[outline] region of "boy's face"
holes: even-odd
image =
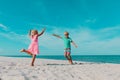
[[[69,33],[68,32],[64,32],[65,37],[68,37],[69,35]]]

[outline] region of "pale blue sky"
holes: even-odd
[[[63,55],[63,41],[51,36],[52,32],[60,35],[63,36],[63,32],[66,31],[70,32],[70,37],[75,41],[78,46],[78,48],[77,49],[73,47],[72,48],[72,54],[75,55],[120,55],[120,5],[120,1],[118,0],[0,0],[0,54],[3,55],[23,55],[25,54],[20,54],[19,51],[22,47],[23,48],[27,49],[30,43],[30,40],[27,35],[29,30],[32,29],[38,29],[40,32],[44,25],[47,29],[44,35],[39,38],[39,42],[40,52],[41,55]]]

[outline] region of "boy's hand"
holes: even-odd
[[[74,45],[76,49],[78,46],[73,42],[75,41],[72,41],[73,47]]]
[[[56,36],[56,34],[51,34],[54,36]]]
[[[78,48],[77,44],[76,46],[75,44],[75,48]]]
[[[62,39],[62,37],[58,35],[54,34],[51,34],[54,36],[58,38]]]

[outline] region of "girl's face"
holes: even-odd
[[[32,30],[31,33],[31,35],[34,35],[38,34],[37,30]]]

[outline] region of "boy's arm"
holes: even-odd
[[[71,42],[73,45],[74,46],[77,48],[78,47],[75,43],[74,41]]]
[[[62,37],[58,35],[54,34],[51,34],[54,36],[58,38],[62,39]]]
[[[42,32],[37,35],[40,36],[45,32],[46,28],[43,28]]]

